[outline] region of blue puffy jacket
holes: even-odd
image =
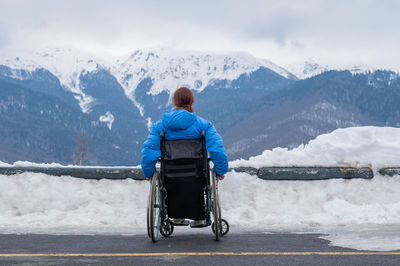
[[[144,143],[144,148],[142,151],[142,157],[141,164],[143,173],[145,177],[150,178],[155,171],[155,166],[161,155],[160,146],[160,133],[165,131],[165,138],[168,140],[183,139],[193,139],[200,138],[203,130],[205,130],[206,148],[210,155],[210,158],[214,164],[214,169],[218,176],[226,173],[228,169],[228,159],[224,148],[222,139],[211,122],[199,117],[194,113],[179,109],[173,109],[170,111],[165,111],[165,112],[161,120],[154,124],[149,135],[147,140]]]

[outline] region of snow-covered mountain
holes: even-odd
[[[308,78],[319,74],[330,69],[328,65],[321,65],[311,59],[309,59],[309,60],[295,64],[291,64],[286,67],[290,71],[299,78],[302,79]]]
[[[212,83],[219,80],[234,80],[243,74],[249,74],[257,70],[261,67],[267,68],[286,78],[296,79],[296,77],[283,68],[266,59],[261,59],[243,52],[219,54],[194,51],[159,48],[138,50],[127,56],[116,58],[101,58],[92,54],[68,48],[53,48],[40,52],[15,52],[0,58],[0,64],[12,68],[11,78],[28,79],[21,70],[29,74],[40,68],[46,69],[59,79],[61,85],[72,92],[79,103],[83,112],[89,112],[91,107],[95,100],[92,96],[86,94],[85,89],[81,84],[81,75],[105,69],[110,72],[119,82],[128,98],[132,100],[143,114],[143,106],[135,98],[134,93],[139,84],[146,79],[151,79],[152,85],[147,94],[156,95],[164,91],[170,94],[180,86],[187,86],[199,92]]]
[[[196,96],[195,107],[203,117],[216,121],[216,112],[222,117],[240,111],[237,104],[245,98],[252,99],[266,91],[280,88],[296,80],[294,76],[284,69],[267,60],[259,59],[245,53],[214,54],[201,52],[166,49],[139,50],[126,56],[116,58],[105,55],[101,57],[88,53],[71,49],[56,48],[40,52],[0,52],[0,124],[0,132],[8,136],[0,144],[0,149],[3,142],[3,160],[25,159],[30,160],[47,160],[47,155],[59,162],[68,162],[77,138],[82,135],[90,137],[91,153],[89,164],[137,164],[140,157],[141,145],[145,139],[153,121],[160,119],[163,111],[170,106],[170,94],[180,86],[186,85],[194,89]],[[33,148],[32,142],[39,148]]]
[[[371,66],[366,64],[358,65],[347,65],[329,64],[325,64],[319,63],[313,59],[309,59],[305,61],[298,63],[294,63],[287,66],[286,65],[286,69],[292,73],[300,79],[304,79],[312,77],[320,74],[326,71],[333,70],[348,70],[354,74],[359,74],[363,73],[372,72],[379,68]]]
[[[127,58],[120,58],[111,69],[112,74],[116,77],[125,90],[128,97],[133,97],[134,92],[140,82],[147,78],[151,78],[152,86],[148,94],[156,95],[163,91],[172,92],[181,86],[187,86],[199,92],[214,81],[219,80],[234,80],[244,73],[248,74],[255,71],[261,67],[267,68],[286,78],[294,79],[295,77],[285,69],[275,64],[268,60],[256,58],[246,52],[221,54],[192,51],[186,51],[162,48],[160,49],[148,49],[138,50],[133,53]]]
[[[42,68],[47,70],[59,79],[61,85],[68,90],[70,90],[78,101],[83,112],[88,112],[94,100],[94,98],[84,93],[84,89],[80,84],[80,79],[81,75],[89,72],[93,72],[105,67],[105,64],[103,60],[93,55],[68,48],[63,49],[59,48],[50,48],[44,51],[38,52],[17,51],[8,54],[4,57],[0,57],[0,65],[4,65],[10,67],[12,70],[11,78],[22,79],[29,79],[30,74],[36,70]]]

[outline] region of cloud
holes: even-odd
[[[0,48],[40,49],[50,46],[72,46],[97,52],[107,51],[114,54],[121,54],[140,48],[158,45],[190,49],[222,51],[244,50],[261,57],[266,57],[283,64],[310,57],[314,57],[329,61],[364,61],[376,64],[396,64],[400,59],[396,48],[400,46],[400,37],[398,33],[400,1],[394,0],[346,0],[325,1],[321,0],[285,1],[266,0],[262,1],[251,0],[189,1],[176,0],[166,1],[123,1],[90,0],[82,1],[75,0],[65,1],[43,0],[1,0],[0,5]]]

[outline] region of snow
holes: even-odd
[[[62,165],[58,163],[35,163],[27,161],[17,161],[12,164],[8,164],[0,161],[0,167],[11,167],[32,168],[71,168],[69,167],[78,168],[100,168],[105,166],[87,166],[67,165]],[[142,167],[139,165],[137,166],[108,166],[105,168],[131,168],[136,169]]]
[[[20,167],[67,167],[69,166],[64,166],[58,163],[34,163],[27,161],[17,161],[12,164],[7,166]]]
[[[369,167],[375,169],[399,165],[400,151],[400,128],[367,126],[365,127],[354,127],[338,129],[330,133],[321,135],[312,140],[307,144],[301,145],[294,149],[282,148],[275,148],[271,150],[266,150],[260,155],[252,157],[248,160],[242,159],[230,162],[230,167],[254,167],[256,168],[274,166],[336,166]]]
[[[305,79],[314,76],[331,69],[328,65],[322,65],[318,64],[315,60],[311,59],[306,60],[308,61],[298,63],[294,63],[287,66],[286,68],[297,77],[301,79]]]
[[[340,64],[326,64],[315,62],[317,61],[311,58],[303,62],[299,62],[290,64],[285,67],[285,68],[296,76],[300,79],[306,79],[320,74],[326,71],[333,70],[349,70],[353,74],[363,74],[374,71],[380,68],[365,64],[356,65]]]
[[[134,228],[145,226],[145,211],[147,200],[148,183],[129,179],[121,181],[105,180],[96,181],[65,177],[55,177],[42,174],[24,173],[13,176],[0,176],[0,232],[55,232],[60,233],[89,232],[93,231],[97,232],[124,231],[128,232]]]
[[[323,235],[319,238],[325,239],[331,241],[330,245],[356,249],[363,250],[383,251],[400,250],[400,224],[392,224],[390,225],[374,225],[352,226],[348,226],[339,230],[329,230],[327,235]]]
[[[1,161],[0,162],[0,167],[11,167],[12,165],[5,163]]]
[[[151,130],[153,123],[151,119],[151,117],[149,117],[146,119],[147,123],[146,124],[148,131],[152,131]]]
[[[308,181],[266,181],[244,173],[230,172],[219,186],[222,214],[236,231],[246,230],[293,231],[319,232],[326,230],[333,232],[331,237],[342,241],[350,236],[345,231],[354,232],[348,228],[364,228],[372,224],[376,226],[391,224],[399,225],[400,217],[400,176],[390,177],[377,176],[371,180],[358,179],[346,180]],[[0,232],[5,233],[144,233],[146,224],[146,211],[149,183],[144,181],[126,180],[86,180],[69,177],[55,177],[37,173],[25,173],[12,176],[0,176]],[[390,244],[385,249],[400,248],[399,242]],[[338,236],[339,232],[346,236]]]
[[[99,117],[99,121],[107,124],[107,126],[109,129],[110,130],[112,129],[112,125],[114,121],[114,116],[108,111],[107,110],[106,114]]]
[[[248,74],[262,67],[268,68],[285,77],[290,78],[293,76],[284,69],[274,64],[268,60],[256,58],[249,54],[241,52],[224,54],[208,53],[196,51],[169,49],[165,48],[155,48],[151,49],[144,49],[136,51],[128,57],[119,58],[116,63],[111,69],[112,74],[115,76],[125,90],[126,95],[136,102],[134,94],[138,84],[147,78],[150,78],[152,85],[149,93],[154,95],[164,91],[171,93],[181,86],[187,86],[197,91],[201,91],[208,85],[216,80],[234,80],[244,73]]]
[[[314,229],[320,227],[340,227],[348,225],[369,224],[396,224],[400,222],[400,196],[397,192],[400,187],[400,177],[389,178],[378,175],[371,180],[360,179],[342,180],[335,179],[323,181],[314,181],[310,182],[304,181],[266,181],[244,173],[232,173],[227,176],[226,181],[220,184],[220,195],[225,216],[235,224],[243,227],[264,228],[279,230],[285,229],[298,230]]]

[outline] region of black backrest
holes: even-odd
[[[170,161],[170,160],[185,159],[202,159],[203,157],[202,143],[201,139],[186,139],[182,140],[165,140],[165,148],[164,159]]]
[[[204,178],[208,179],[209,173],[209,169],[207,153],[205,145],[205,135],[203,131],[200,139],[190,139],[168,140],[165,139],[165,134],[161,132],[161,176],[165,179],[172,179],[176,181],[189,182],[199,178]]]

